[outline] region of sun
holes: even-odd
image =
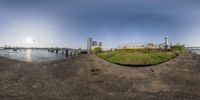
[[[29,44],[33,43],[33,39],[31,38],[26,38],[26,43]]]

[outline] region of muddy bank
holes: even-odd
[[[50,62],[46,63],[36,64],[29,63],[6,59],[7,58],[0,57],[0,100],[55,100],[78,99],[100,99],[98,100],[107,99],[119,99],[123,100],[128,99],[145,100],[150,99],[177,100],[189,100],[187,99],[195,100],[200,98],[200,56],[193,54],[185,54],[165,63],[154,66],[146,67],[126,67],[118,65],[113,64],[105,61],[93,55],[82,54],[82,55],[69,59],[58,61]]]

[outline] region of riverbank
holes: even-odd
[[[12,60],[2,57],[0,57],[0,99],[3,100],[11,99],[28,100],[42,100],[51,99],[55,100],[76,99],[100,99],[98,100],[107,99],[119,99],[123,100],[126,99],[147,100],[164,99],[162,100],[181,99],[179,100],[188,99],[195,100],[200,98],[200,56],[191,53],[187,53],[167,62],[157,65],[148,67],[133,68],[135,67],[126,67],[118,65],[113,64],[105,61],[93,55],[82,54],[78,56],[63,60],[37,64],[23,62]]]

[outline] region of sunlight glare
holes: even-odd
[[[33,43],[33,39],[31,38],[26,38],[26,43],[29,44]]]

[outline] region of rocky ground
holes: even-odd
[[[29,63],[6,59],[7,58],[0,57],[0,100],[67,100],[69,99],[74,100],[78,99],[85,100],[105,100],[103,99],[110,100],[196,100],[200,99],[200,56],[193,54],[189,53],[178,57],[172,60],[158,65],[146,67],[127,67],[113,64],[105,61],[93,55],[88,55],[84,54],[64,60],[37,64]]]

